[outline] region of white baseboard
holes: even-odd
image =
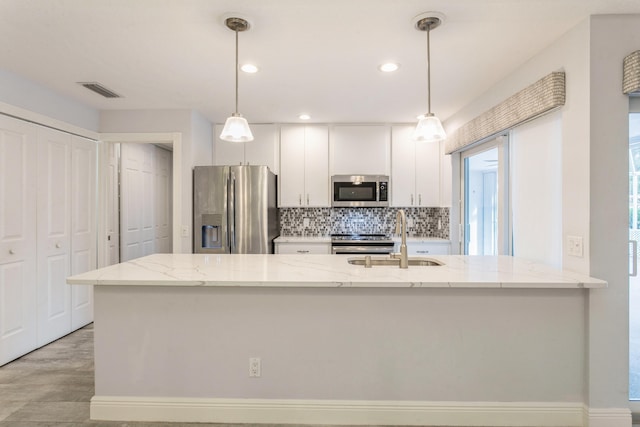
[[[632,414],[630,408],[586,408],[585,415],[588,421],[585,427],[632,427]]]
[[[106,396],[94,396],[91,402],[91,420],[128,421],[238,423],[356,425],[486,426],[586,427],[585,422],[591,427],[631,427],[631,413],[616,409],[588,410],[583,403],[527,402],[444,402],[299,400],[178,398],[149,398]],[[628,418],[628,424],[621,423]]]

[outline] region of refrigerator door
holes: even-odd
[[[193,173],[193,219],[194,253],[229,253],[228,217],[227,188],[229,170],[228,166],[195,166]]]
[[[269,171],[268,166],[230,166],[229,187],[229,232],[231,253],[239,253],[243,254],[260,253],[266,254],[273,252],[273,234],[275,215],[275,175]]]

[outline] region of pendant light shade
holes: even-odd
[[[411,138],[416,141],[433,142],[437,142],[446,139],[446,134],[442,125],[439,119],[431,113],[426,115],[421,116]]]
[[[428,112],[419,117],[419,121],[413,134],[412,138],[417,141],[436,142],[446,139],[446,134],[440,121],[431,111],[431,98],[430,75],[431,64],[430,55],[430,31],[440,25],[443,21],[444,15],[436,12],[428,12],[417,16],[414,20],[416,29],[422,31],[426,31],[427,35],[427,106]]]
[[[248,142],[254,139],[247,120],[238,112],[238,71],[239,67],[238,60],[238,32],[249,30],[249,22],[243,19],[236,17],[230,17],[225,20],[225,25],[235,32],[235,111],[231,116],[227,118],[223,129],[220,135],[220,139],[231,142]]]
[[[239,114],[234,113],[233,115],[227,118],[223,129],[220,136],[222,140],[233,142],[248,142],[254,139],[247,120]]]

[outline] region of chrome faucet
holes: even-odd
[[[392,258],[400,260],[399,267],[402,268],[408,268],[408,255],[406,241],[406,237],[407,233],[406,228],[406,216],[405,211],[401,209],[397,211],[396,220],[396,228],[395,232],[396,234],[400,233],[401,237],[400,252],[391,254]]]

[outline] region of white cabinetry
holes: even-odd
[[[413,126],[392,126],[391,161],[391,206],[398,207],[436,207],[441,205],[440,192],[440,164],[442,156],[439,143],[416,142],[411,139]]]
[[[328,127],[319,125],[283,125],[281,129],[280,142],[280,173],[278,181],[279,187],[280,207],[328,207],[330,204],[329,200]]]
[[[250,127],[255,140],[245,143],[231,142],[220,140],[219,135],[223,125],[216,125],[214,129],[214,137],[215,141],[214,154],[214,165],[267,165],[271,171],[277,174],[279,173],[278,154],[277,146],[278,134],[276,125],[270,124],[251,124]]]
[[[275,242],[275,254],[331,254],[331,243],[327,242],[302,242],[298,243],[282,242]]]
[[[0,365],[64,335],[92,321],[93,309],[91,287],[71,287],[65,283],[68,275],[94,269],[96,265],[95,246],[95,143],[47,128],[0,116],[0,295]]]
[[[331,128],[331,174],[345,174],[352,175],[356,174],[369,175],[389,175],[390,167],[390,134],[388,126],[380,125],[336,125]]]

